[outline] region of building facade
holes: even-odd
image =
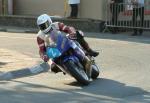
[[[65,17],[69,16],[70,11],[70,7],[67,3],[68,0],[13,0],[13,13],[16,15],[37,15],[35,16],[42,14],[42,13],[46,13],[53,16],[55,16],[53,15]],[[79,13],[78,17],[80,18],[84,18],[101,19],[99,20],[104,19],[104,15],[105,7],[107,6],[103,5],[106,3],[106,0],[81,0],[81,2],[79,6]]]
[[[37,16],[41,14],[46,13],[52,16],[58,16],[65,17],[69,16],[70,12],[70,7],[67,3],[68,0],[0,0],[0,14],[7,14],[12,15],[10,14],[19,15],[24,15]],[[78,17],[81,18],[88,18],[100,20],[105,20],[106,18],[106,13],[108,10],[109,9],[108,4],[109,0],[80,0],[81,2],[79,6],[79,12]],[[145,10],[149,10],[146,12],[150,13],[150,6],[146,6]],[[150,0],[145,0],[145,4],[150,4]],[[128,1],[127,0],[123,0],[126,1]],[[131,0],[128,0],[129,1]]]

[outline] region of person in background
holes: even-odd
[[[132,18],[133,22],[133,26],[136,27],[137,27],[137,20],[138,14],[140,17],[140,26],[138,24],[138,27],[142,27],[141,28],[144,26],[144,0],[133,0],[131,1],[133,5],[133,17]],[[141,35],[142,35],[143,31],[143,29],[140,29],[135,28],[134,30],[134,34],[133,32],[132,36]],[[139,30],[139,34],[137,33]]]
[[[67,18],[77,18],[78,14],[78,5],[80,4],[80,0],[68,0],[68,4],[69,4],[71,8],[71,12],[69,17]]]
[[[112,25],[117,26],[118,18],[119,13],[123,10],[123,4],[122,6],[123,0],[110,0],[110,10],[112,14]],[[112,30],[112,32],[113,34],[117,32],[117,27],[113,27]]]

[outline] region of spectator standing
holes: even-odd
[[[110,0],[110,10],[112,14],[112,25],[117,26],[118,17],[119,13],[123,10],[123,6],[122,2],[123,4],[123,0]],[[117,29],[115,26],[112,30],[112,33],[116,33]]]
[[[132,0],[133,8],[133,17],[132,18],[133,22],[133,26],[136,27],[137,27],[137,18],[139,14],[140,18],[140,27],[142,28],[144,25],[144,0]],[[135,28],[134,31],[135,32],[131,35],[134,36],[138,35],[137,33],[139,30],[139,35],[142,35],[143,31],[143,29],[139,29]]]
[[[69,18],[77,18],[78,14],[78,7],[80,3],[80,0],[68,0],[68,4],[69,4],[71,8],[71,12]]]

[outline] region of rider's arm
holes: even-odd
[[[37,42],[39,47],[39,51],[44,54],[46,51],[46,49],[44,40],[39,37],[37,37]]]
[[[37,41],[39,48],[39,53],[41,58],[46,62],[50,59],[48,58],[46,54],[45,56],[46,49],[45,42],[42,38],[38,37],[37,36]]]
[[[64,32],[67,33],[71,34],[75,34],[76,32],[75,28],[70,26],[64,25],[64,23],[59,23],[61,22],[58,23],[59,29],[59,30]]]

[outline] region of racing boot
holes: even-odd
[[[90,47],[83,37],[78,40],[78,41],[85,51],[87,51],[87,53],[91,56],[95,57],[99,55],[99,52],[97,52],[91,49]]]
[[[83,60],[84,65],[86,70],[86,73],[89,79],[91,79],[91,65],[92,63],[90,59],[86,56],[85,57]]]
[[[92,50],[90,47],[87,51],[90,56],[97,57],[99,54],[100,53],[93,50]]]

